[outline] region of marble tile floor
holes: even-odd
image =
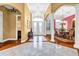
[[[23,44],[10,48],[0,51],[0,56],[78,56],[78,53],[76,49],[74,49],[67,47],[62,46],[54,43],[44,42],[43,43],[43,48],[35,48],[33,47],[33,43],[32,42],[28,42]]]

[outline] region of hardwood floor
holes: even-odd
[[[74,48],[73,46],[74,44],[74,40],[73,42],[68,40],[69,39],[64,39],[60,38],[56,39],[58,38],[55,38],[55,43],[61,45],[72,48]]]
[[[9,41],[11,40],[4,42],[5,43],[0,43],[0,51],[11,47],[21,44],[20,41],[21,40],[14,41],[16,40],[13,40]]]
[[[74,41],[73,41],[66,39],[54,37],[55,41],[56,42],[52,42],[60,45],[61,45],[72,48],[74,48],[73,45],[74,45]],[[51,35],[46,35],[47,41],[50,41],[51,37]]]

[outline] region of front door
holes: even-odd
[[[40,36],[45,34],[45,27],[44,22],[40,21],[39,22],[37,21],[33,21],[32,26],[32,28],[34,36],[37,35],[35,36],[39,35]]]

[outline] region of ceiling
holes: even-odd
[[[33,16],[43,16],[47,9],[49,5],[48,3],[28,3],[28,5],[29,9]]]

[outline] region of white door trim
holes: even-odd
[[[19,25],[17,25],[18,17],[18,16],[22,16],[20,15],[16,15],[16,40],[18,39],[18,35],[17,34],[18,34],[18,30],[17,26]]]

